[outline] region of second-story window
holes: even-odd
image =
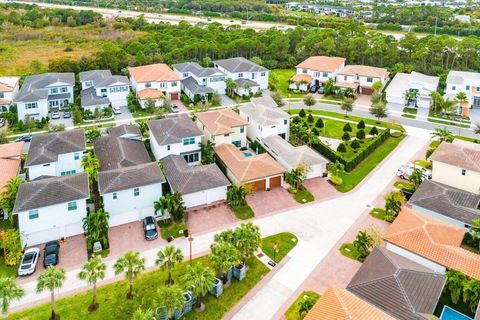
[[[67,87],[63,87],[61,88],[60,89],[61,94],[62,93],[66,93],[67,91]]]
[[[134,195],[135,197],[139,196],[140,192],[139,194],[139,188],[134,188]]]
[[[238,73],[238,77],[241,78],[243,77],[243,73]]]
[[[261,77],[265,77],[266,76],[266,72],[261,72]]]
[[[371,77],[367,77],[367,81],[368,83],[372,83],[373,82],[373,78]]]
[[[51,88],[50,91],[51,94],[55,94],[58,93],[58,88]]]
[[[171,85],[173,86],[171,87],[176,87],[177,86],[177,82],[175,81],[173,81]]]
[[[150,88],[151,86],[151,82],[146,82],[145,84],[145,88]]]
[[[191,145],[195,143],[195,138],[193,137],[189,137],[191,138],[184,138],[183,141],[183,145]]]
[[[452,90],[455,91],[456,90],[456,86],[452,86]]]
[[[244,133],[244,126],[241,126],[240,129],[240,133]]]
[[[462,169],[461,171],[461,175],[464,176],[466,175],[466,169]]]
[[[80,154],[78,153],[74,153],[74,160],[79,160],[80,156]]]
[[[466,90],[470,90],[470,85],[466,85]]]
[[[328,73],[327,72],[323,72],[322,75],[324,77],[328,77]]]
[[[116,200],[118,197],[117,193],[115,191],[112,195],[113,200]]]

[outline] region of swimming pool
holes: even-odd
[[[471,320],[473,319],[447,306],[444,306],[444,308],[440,317],[440,320]]]
[[[243,152],[244,156],[247,157],[251,157],[253,154],[249,152]]]

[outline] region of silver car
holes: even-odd
[[[40,249],[35,247],[34,248],[30,248],[26,250],[22,257],[21,263],[20,263],[18,271],[18,275],[21,276],[26,276],[34,273],[36,269],[36,266],[38,262],[40,254]]]

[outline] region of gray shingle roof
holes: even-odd
[[[47,163],[56,162],[59,154],[63,154],[75,152],[82,152],[86,150],[85,137],[85,133],[83,129],[78,129],[67,131],[34,135],[30,144],[27,160],[25,166],[27,167]]]
[[[46,73],[44,74],[27,76],[20,90],[19,91],[15,101],[24,101],[22,102],[36,101],[40,99],[47,99],[49,90],[44,89],[48,86],[58,82],[66,84],[70,86],[75,86],[75,78],[74,73]]]
[[[384,248],[376,247],[372,251],[353,278],[346,289],[360,298],[374,305],[397,319],[408,320],[425,320],[433,313],[442,292],[445,282],[445,276],[437,273],[421,265]]]
[[[81,105],[82,107],[93,106],[108,105],[111,101],[106,97],[101,97],[96,94],[96,91],[94,87],[89,88],[81,91]]]
[[[99,172],[98,179],[99,189],[101,194],[109,193],[132,188],[142,186],[158,183],[162,183],[166,181],[158,164],[154,162],[142,164],[117,169]]]
[[[98,88],[101,87],[106,87],[118,82],[124,84],[129,84],[128,77],[124,76],[112,75],[110,70],[90,70],[92,71],[80,72],[79,77],[81,82],[88,81],[92,81],[94,86]]]
[[[203,86],[199,85],[193,77],[189,77],[184,79],[180,82],[193,94],[203,94],[214,93],[215,91],[211,88],[207,86]]]
[[[215,62],[213,63],[219,66],[232,73],[245,72],[256,72],[267,71],[269,70],[248,60],[242,57],[233,58],[213,61]]]
[[[216,164],[193,166],[188,165],[182,156],[176,155],[169,155],[162,160],[167,178],[170,185],[175,192],[179,192],[182,194],[188,194],[201,191],[224,186],[228,186],[231,184]]]
[[[281,119],[290,118],[290,115],[286,112],[277,107],[277,105],[273,99],[268,95],[263,96],[255,98],[251,98],[251,104],[242,105],[238,109],[254,120],[254,121],[263,125],[273,125],[277,124],[278,120]]]
[[[180,72],[187,72],[192,74],[199,78],[203,77],[207,77],[216,74],[220,74],[224,75],[225,74],[218,69],[216,68],[205,68],[194,62],[188,62],[186,63],[174,64],[172,67]]]
[[[32,181],[21,184],[17,196],[13,212],[16,213],[23,211],[35,209],[57,204],[89,198],[88,174],[84,173],[80,173],[78,174],[70,175],[59,177],[51,177]]]
[[[463,223],[471,225],[473,219],[480,218],[480,210],[479,206],[480,202],[480,196],[475,194],[443,184],[430,180],[424,180],[421,184],[411,198],[410,197],[409,203],[457,220],[462,221]]]
[[[252,80],[248,79],[240,78],[241,79],[236,79],[235,82],[237,83],[238,87],[245,88],[247,86],[251,87],[250,88],[254,87],[258,87],[259,85],[258,83]]]
[[[163,119],[157,120],[152,120],[147,123],[155,139],[159,145],[166,145],[171,144],[178,143],[182,142],[182,139],[191,137],[202,136],[203,134],[202,132],[188,116],[181,115],[179,116],[171,117]]]

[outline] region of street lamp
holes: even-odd
[[[188,233],[189,249],[189,262],[191,266],[192,262],[192,245],[193,239],[194,241],[193,235],[190,231],[189,229]]]

